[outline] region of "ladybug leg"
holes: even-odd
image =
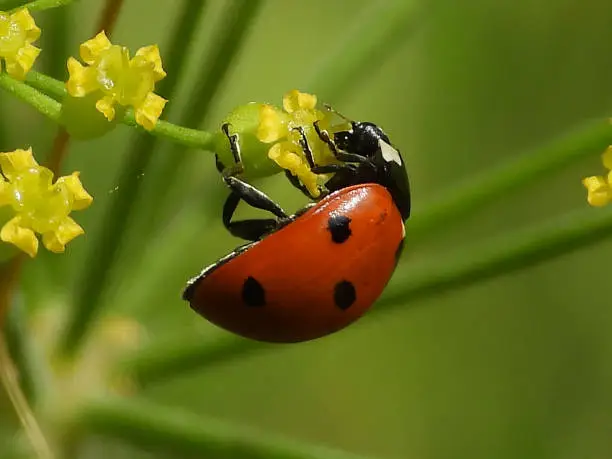
[[[370,163],[370,161],[367,157],[360,155],[339,150],[327,131],[325,130],[321,130],[319,124],[318,120],[313,123],[315,130],[322,141],[327,144],[330,149],[332,153],[338,160],[343,162],[362,163]]]
[[[288,170],[285,170],[285,174],[288,179],[293,186],[297,188],[305,195],[310,199],[314,199],[313,197],[308,190],[299,180],[299,179]]]
[[[280,226],[280,222],[275,219],[252,219],[237,221],[232,221],[233,216],[241,199],[239,195],[233,192],[228,196],[223,209],[223,224],[233,236],[250,241],[256,241],[260,239],[266,234],[276,229]]]
[[[240,174],[243,172],[243,168],[239,143],[239,138],[238,134],[229,134],[230,124],[228,123],[224,123],[221,127],[222,131],[228,139],[234,162],[233,167],[226,167],[217,159],[217,168],[222,174],[224,178],[228,176],[235,176]]]
[[[350,171],[356,173],[358,169],[358,167],[352,164],[331,164],[322,166],[317,166],[311,171],[316,174],[322,174],[335,173],[341,171]]]
[[[275,229],[290,219],[282,208],[264,193],[237,177],[243,170],[238,139],[238,134],[229,134],[229,122],[222,125],[222,130],[228,138],[235,165],[231,167],[226,167],[216,158],[217,169],[221,172],[224,181],[231,191],[225,203],[223,211],[223,221],[224,225],[232,235],[248,240],[258,240],[265,234]],[[280,219],[256,219],[236,221],[231,221],[238,205],[241,200],[245,201],[248,205],[271,213]]]
[[[300,141],[299,139],[300,146],[303,151],[309,166],[311,169],[316,167],[313,154],[309,144],[303,127],[299,126],[293,129],[298,131],[300,135]]]

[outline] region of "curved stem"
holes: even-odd
[[[31,444],[39,459],[53,459],[54,455],[20,387],[18,380],[17,372],[9,355],[4,336],[0,332],[0,378],[5,389],[13,405],[24,430]]]
[[[425,206],[422,211],[416,210],[406,226],[407,236],[411,241],[426,239],[436,235],[438,231],[448,231],[448,222],[456,223],[465,219],[484,207],[501,199],[518,190],[544,180],[568,166],[590,156],[601,153],[612,141],[612,123],[607,119],[599,119],[589,121],[570,130],[560,137],[511,159],[491,170],[485,171],[479,176],[471,177],[466,182],[454,187],[452,191],[443,193],[442,197]]]
[[[324,59],[320,64],[315,66],[316,71],[306,82],[305,88],[329,102],[338,100],[346,96],[360,83],[364,81],[377,70],[388,57],[423,25],[424,1],[414,0],[396,0],[392,1],[367,3],[359,18],[346,32],[342,40]]]
[[[206,121],[217,93],[243,45],[248,35],[249,30],[263,4],[263,0],[236,0],[224,3],[224,9],[215,34],[216,39],[206,50],[205,55],[201,58],[200,70],[195,79],[190,100],[184,111],[179,118],[179,124],[195,128],[203,125]],[[173,146],[170,154],[165,155],[157,166],[151,173],[152,181],[159,181],[162,176],[165,182],[170,185],[178,180],[179,172],[189,157],[186,153]],[[144,221],[151,221],[153,213],[163,216],[169,202],[163,198],[167,195],[166,189],[158,189],[150,197],[150,202],[155,202],[156,206],[147,208],[143,217]]]
[[[60,117],[61,107],[60,103],[26,84],[12,78],[5,73],[0,72],[0,87],[12,95],[25,102],[47,117],[54,121],[58,122]]]
[[[38,11],[65,6],[73,2],[75,0],[37,0],[25,3],[20,6],[14,9],[25,7],[31,12]]]
[[[156,451],[164,451],[175,457],[209,457],[217,459],[353,459],[364,459],[363,457],[337,450],[300,443],[281,438],[274,438],[263,433],[216,420],[162,407],[141,401],[134,401],[106,399],[92,402],[83,408],[75,420],[75,427],[89,433],[122,440],[133,445]]]

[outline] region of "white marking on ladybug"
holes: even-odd
[[[379,138],[379,147],[381,150],[383,158],[386,162],[395,162],[398,166],[402,166],[402,161],[399,152],[390,145],[383,140]]]
[[[402,223],[402,239],[404,239],[406,234],[405,226],[403,222]]]

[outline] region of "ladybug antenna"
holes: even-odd
[[[352,124],[353,121],[347,117],[335,110],[330,104],[326,103],[323,104],[323,105],[325,109],[335,114],[351,124]]]

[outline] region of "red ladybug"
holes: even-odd
[[[316,166],[304,135],[302,146],[314,173],[336,173],[325,185],[329,192],[318,202],[307,206],[290,217],[265,194],[234,176],[241,166],[238,136],[229,134],[229,125],[222,126],[230,142],[237,168],[225,168],[217,159],[217,164],[231,192],[225,203],[223,214],[224,225],[234,236],[253,241],[240,247],[204,270],[187,284],[183,297],[197,313],[218,326],[241,336],[259,341],[288,343],[312,340],[338,331],[361,317],[379,297],[393,273],[404,244],[404,222],[410,215],[410,187],[403,160],[382,129],[372,123],[352,122],[350,130],[335,133],[332,138],[315,123],[315,127],[320,137],[342,163],[325,166]],[[240,199],[254,207],[271,212],[278,218],[231,221]],[[288,174],[293,184],[307,193],[296,178]]]

